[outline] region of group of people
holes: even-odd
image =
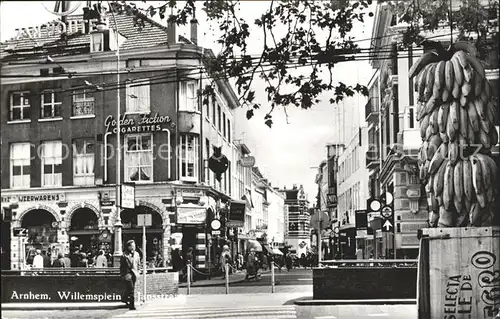
[[[52,259],[50,255],[44,250],[37,249],[33,258],[30,263],[34,269],[39,269],[55,267],[56,268],[87,267],[104,268],[108,267],[108,258],[103,250],[101,250],[96,254],[92,256],[82,252],[77,251],[72,254],[64,254],[60,252],[58,253],[56,258]]]

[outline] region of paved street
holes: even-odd
[[[304,297],[303,293],[248,294],[231,294],[229,298],[222,298],[218,295],[209,295],[199,296],[195,295],[185,296],[180,296],[176,299],[162,300],[152,300],[136,311],[125,311],[114,318],[178,318],[183,319],[206,318],[250,318],[254,319],[269,318],[278,319],[282,318],[317,319],[389,318],[394,319],[413,319],[417,318],[415,305],[346,305],[324,306],[297,306],[293,304],[293,300]]]

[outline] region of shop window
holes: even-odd
[[[126,84],[126,113],[150,113],[150,83],[149,79],[142,79],[138,80],[130,81]]]
[[[153,159],[152,136],[151,134],[139,134],[137,135],[130,135],[126,137],[125,162],[125,178],[127,182],[140,182],[153,181]]]
[[[180,82],[179,106],[179,111],[198,111],[198,100],[196,86],[196,81],[190,81],[188,82]]]
[[[42,169],[42,186],[46,187],[57,186],[62,186],[62,141],[49,141],[41,143]]]
[[[73,105],[72,116],[79,116],[94,115],[95,109],[94,96],[87,90],[80,90],[73,92]]]
[[[26,92],[14,92],[10,94],[10,120],[12,121],[21,120],[25,120],[30,119],[30,107],[29,92],[25,91]]]
[[[31,265],[33,264],[33,260],[37,249],[44,251],[48,251],[52,244],[58,243],[57,228],[57,223],[53,215],[48,211],[41,209],[36,209],[30,211],[23,216],[20,227],[28,229],[28,236],[25,242],[25,260],[26,264]]]
[[[221,130],[221,106],[219,105],[217,105],[217,128],[220,132]]]
[[[223,134],[224,138],[227,138],[226,125],[226,115],[227,114],[223,113],[223,118],[222,122],[223,126]]]
[[[95,142],[91,139],[78,139],[73,141],[73,163],[74,185],[94,185],[94,174],[95,152]]]
[[[212,99],[212,121],[213,125],[216,125],[216,103],[217,105],[215,94]]]
[[[11,164],[10,169],[11,175],[10,184],[11,188],[30,188],[30,143],[17,143],[11,144],[10,155],[10,160]]]
[[[41,110],[41,118],[50,118],[61,117],[61,108],[62,102],[61,102],[59,94],[51,90],[49,91],[45,91],[42,93]]]
[[[198,178],[198,138],[197,136],[185,134],[180,136],[180,145],[179,160],[180,174],[180,178],[185,180],[194,181]]]
[[[205,154],[204,159],[207,160],[210,156],[210,143],[209,139],[206,139],[205,142]],[[209,186],[210,184],[210,169],[209,169],[207,164],[204,165],[207,165],[206,170],[206,181]]]

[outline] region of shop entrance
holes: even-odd
[[[96,256],[99,249],[104,249],[106,254],[110,252],[110,247],[100,247],[99,242],[98,218],[94,211],[88,208],[79,208],[73,213],[68,233],[70,245],[70,254],[74,254],[75,252],[86,253],[87,255]]]
[[[123,226],[122,239],[124,244],[129,240],[134,240],[136,244],[136,248],[141,257],[143,256],[142,247],[143,238],[142,227],[137,225],[137,214],[152,214],[152,226],[146,227],[146,258],[148,262],[152,262],[156,254],[160,255],[163,260],[163,234],[162,217],[158,212],[148,207],[143,206],[139,206],[134,210],[130,209],[126,209],[121,212],[121,217]]]
[[[58,224],[56,221],[54,216],[48,211],[41,209],[35,209],[26,213],[22,219],[20,227],[28,229],[28,236],[23,254],[19,254],[25,257],[25,261],[28,265],[32,265],[35,254],[37,249],[50,253],[52,245],[57,244],[57,230]]]
[[[0,246],[1,252],[1,268],[2,270],[6,270],[10,269],[11,257],[10,259],[11,245],[11,223],[9,222],[2,221],[1,224],[1,248]]]
[[[191,226],[183,225],[182,228],[182,249],[183,257],[185,258],[189,247],[193,248],[193,255],[195,255],[196,249],[197,240],[196,239],[196,235],[198,232],[198,230],[196,226]]]

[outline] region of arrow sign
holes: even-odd
[[[393,227],[392,222],[391,224],[390,220],[385,220],[384,225],[383,223],[383,227],[385,231],[386,232],[392,231],[391,230]]]

